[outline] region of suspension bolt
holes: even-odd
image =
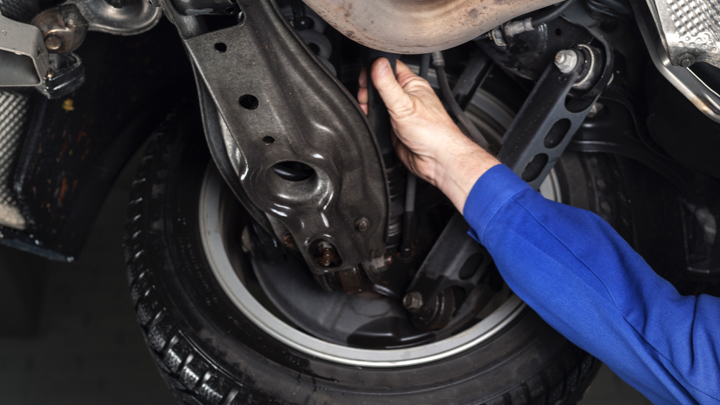
[[[576,68],[578,63],[578,58],[577,53],[573,50],[560,50],[556,55],[554,60],[555,64],[561,72],[565,74],[570,72]]]
[[[44,41],[46,46],[48,50],[53,51],[60,49],[63,44],[62,40],[58,37],[54,35],[49,35],[51,36],[46,37]]]
[[[293,23],[293,27],[297,30],[299,31],[307,29],[312,28],[314,24],[314,20],[311,18],[306,16],[302,16],[297,18],[296,18],[292,21]]]
[[[293,237],[290,233],[283,235],[283,242],[286,247],[291,248],[295,246],[295,242]]]
[[[411,311],[415,311],[420,309],[423,305],[423,301],[421,293],[417,291],[412,291],[404,296],[403,301],[403,305],[407,310]]]
[[[687,68],[694,64],[696,60],[694,56],[690,54],[683,54],[679,59],[679,64],[683,67]]]
[[[334,267],[340,264],[340,260],[339,256],[337,252],[333,246],[327,242],[322,241],[318,245],[318,257],[317,255],[314,261],[323,267]]]
[[[385,271],[389,268],[393,261],[393,256],[386,253],[377,256],[362,263],[367,272],[373,274],[379,274]]]
[[[355,222],[355,226],[356,228],[359,232],[363,232],[367,230],[369,226],[370,222],[367,218],[363,217],[361,218],[360,218]]]

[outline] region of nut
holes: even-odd
[[[422,307],[423,301],[421,293],[417,291],[412,291],[404,296],[403,301],[403,305],[406,309],[410,311],[414,311],[418,310]]]
[[[679,63],[681,66],[686,68],[692,66],[695,62],[696,61],[694,56],[690,54],[683,54],[679,59]]]
[[[555,59],[555,64],[561,72],[565,74],[570,72],[576,68],[578,63],[578,58],[577,53],[573,50],[561,50],[556,54]]]
[[[598,114],[604,107],[603,103],[597,102],[591,106],[587,116],[588,118],[592,118]]]
[[[370,222],[367,218],[363,217],[358,219],[355,223],[355,225],[356,229],[360,232],[364,232],[365,231],[369,228]]]

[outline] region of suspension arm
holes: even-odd
[[[609,83],[612,71],[612,54],[606,43],[600,39],[591,37],[587,43],[560,52],[573,52],[576,59],[572,66],[563,65],[558,59],[548,65],[504,136],[498,159],[509,167],[533,187],[538,188],[568,145],[602,91]],[[476,283],[492,264],[492,259],[485,249],[471,238],[467,233],[469,226],[460,214],[456,213],[434,245],[409,287],[403,303],[410,313],[414,325],[432,331],[447,326],[463,304],[463,299],[473,292],[468,281]],[[458,299],[457,289],[461,289],[466,292]]]
[[[207,134],[214,145],[223,144],[226,155],[219,158],[225,177],[231,176],[249,204],[266,215],[258,221],[270,224],[270,232],[302,255],[315,275],[344,271],[354,272],[362,264],[384,255],[389,201],[384,169],[379,149],[366,118],[354,99],[317,59],[287,23],[273,1],[256,1],[241,5],[243,18],[237,25],[208,33],[180,30],[196,72],[198,84],[214,103],[217,116],[204,119],[219,121],[215,131]]]

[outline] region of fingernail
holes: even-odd
[[[388,60],[384,58],[379,62],[379,64],[378,69],[380,73],[385,73],[390,69],[390,65]]]

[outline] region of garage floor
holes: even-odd
[[[127,194],[133,169],[125,172],[112,192],[101,214],[81,260],[77,264],[47,263],[45,269],[37,268],[24,270],[46,273],[41,314],[37,333],[30,337],[13,337],[0,335],[0,405],[66,405],[175,404],[154,366],[137,325],[130,301],[121,244]],[[651,404],[645,398],[614,375],[607,367],[603,367],[598,377],[588,391],[581,405],[632,405]]]

